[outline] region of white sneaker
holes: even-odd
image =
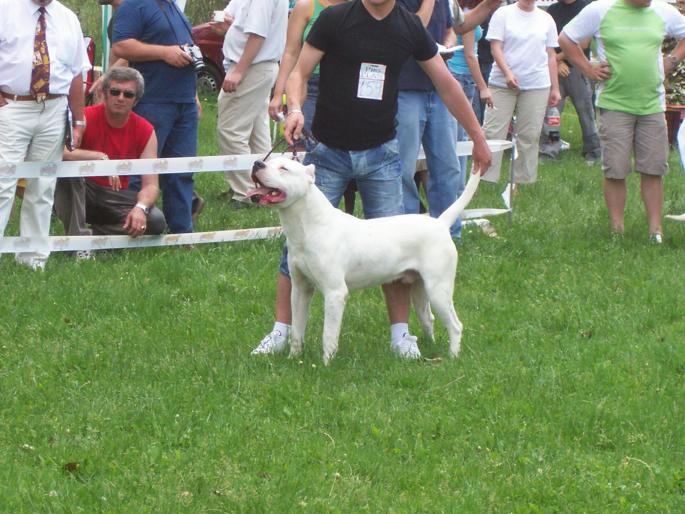
[[[402,338],[398,341],[391,343],[391,347],[394,352],[401,357],[408,359],[418,359],[422,357],[417,344],[417,337],[410,335],[409,333],[405,333]]]
[[[279,330],[274,330],[264,337],[256,348],[252,349],[251,355],[270,354],[278,353],[283,351],[287,345],[288,340],[287,336],[282,335]]]
[[[46,264],[46,259],[32,258],[15,257],[15,261],[19,264],[29,267],[33,271],[44,271]]]

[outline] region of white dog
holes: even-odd
[[[310,302],[315,288],[323,292],[325,308],[323,343],[324,361],[326,366],[337,351],[342,318],[348,291],[388,283],[400,279],[411,284],[412,300],[422,327],[427,336],[433,339],[433,318],[430,306],[434,308],[449,333],[451,355],[455,357],[459,354],[462,327],[452,303],[457,261],[457,253],[449,229],[474,195],[480,180],[480,174],[472,174],[462,195],[438,218],[415,214],[363,220],[347,214],[333,206],[315,184],[315,169],[313,165],[305,166],[289,158],[277,157],[266,162],[256,161],[251,175],[258,188],[248,193],[254,202],[277,207],[288,244],[288,261],[292,283],[291,305],[292,309],[291,357],[301,353]]]

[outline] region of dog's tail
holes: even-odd
[[[481,173],[471,173],[468,181],[462,193],[457,200],[444,211],[438,218],[441,221],[449,228],[453,225],[474,196],[481,178]]]

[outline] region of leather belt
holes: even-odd
[[[0,90],[0,94],[2,97],[16,101],[37,101],[36,98],[31,95],[17,95],[1,91]],[[45,98],[47,100],[54,99],[62,97],[67,95],[56,94],[48,93]]]

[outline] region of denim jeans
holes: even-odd
[[[471,74],[452,74],[461,85],[465,95],[472,105],[477,95],[477,90],[475,82]],[[462,125],[457,122],[457,142],[468,141],[468,135]],[[460,169],[466,172],[467,168],[467,156],[460,156],[459,159]],[[480,98],[478,94],[478,100]]]
[[[481,102],[480,98],[480,94],[475,94],[472,102],[472,106],[480,125],[482,126],[484,117],[485,108],[485,104]],[[487,85],[489,81],[489,77],[492,67],[492,63],[478,63],[483,77]]]
[[[302,107],[304,119],[304,125],[303,134],[306,151],[312,151],[316,144],[316,140],[312,133],[312,123],[315,113],[319,90],[319,74],[311,75],[311,76],[307,84],[307,95]]]
[[[365,218],[369,219],[403,214],[401,169],[398,152],[398,143],[395,138],[376,147],[361,151],[349,151],[333,148],[320,143],[305,157],[304,164],[315,164],[315,183],[333,206],[337,208],[350,181],[355,180],[360,194]],[[279,269],[284,276],[289,276],[287,261],[287,247],[284,248]]]
[[[423,145],[428,171],[427,196],[429,213],[432,217],[437,217],[457,199],[464,187],[464,175],[456,157],[457,123],[440,98],[436,91],[400,91],[398,96],[397,127],[397,139],[399,143],[403,185],[403,197],[405,213],[419,213],[419,194],[414,178],[419,147]],[[460,238],[461,220],[457,221],[451,228],[452,238]]]
[[[141,103],[136,106],[135,112],[145,118],[154,126],[158,144],[158,157],[191,157],[197,154],[198,123],[197,108],[195,103],[176,104],[166,103]],[[160,188],[162,195],[164,214],[170,233],[184,233],[193,231],[191,216],[193,189],[193,173],[177,173],[175,174],[163,174],[159,176]],[[129,189],[140,189],[140,182],[132,180]]]

